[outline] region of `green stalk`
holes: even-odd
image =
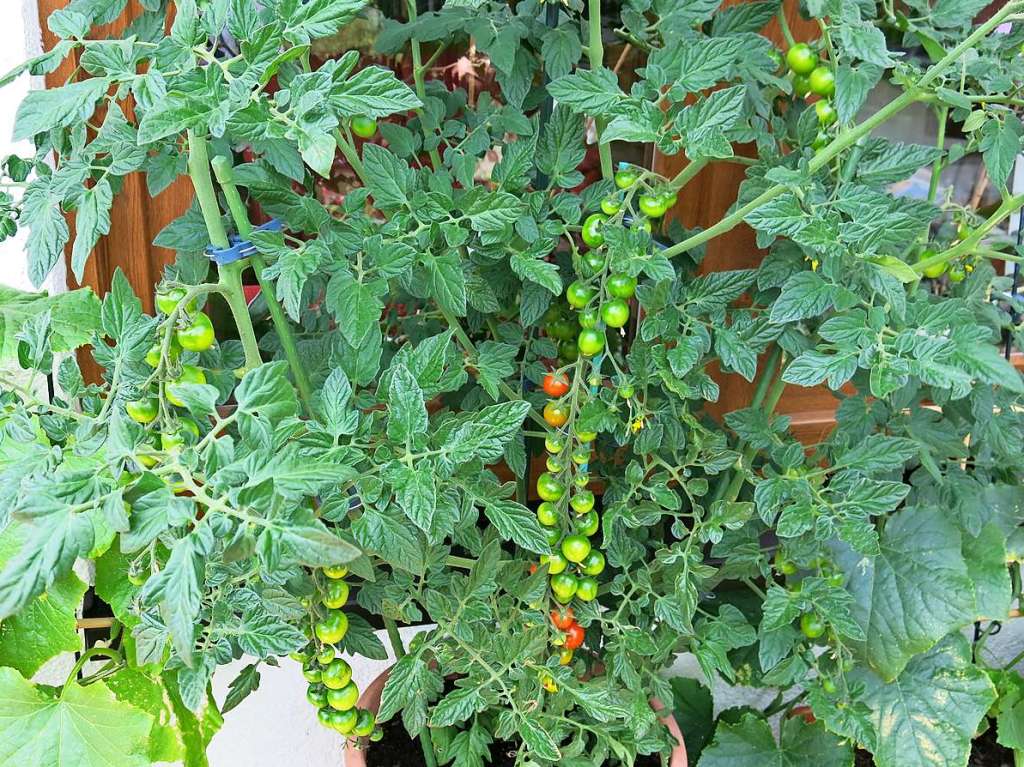
[[[709,158],[700,156],[697,160],[692,160],[669,182],[669,186],[672,190],[677,192],[681,190],[709,164]]]
[[[973,252],[982,239],[999,223],[1014,212],[1024,206],[1024,194],[1005,198],[996,211],[964,240],[953,247],[926,259],[916,262],[912,268],[921,275],[926,269],[934,265],[951,261],[963,255]]]
[[[189,150],[188,165],[189,173],[207,229],[211,245],[219,249],[226,249],[230,244],[221,217],[215,189],[210,171],[209,156],[206,139],[189,130],[187,134]],[[248,371],[259,366],[262,361],[242,287],[241,274],[244,262],[235,262],[218,268],[220,279],[218,284],[233,316],[245,354],[245,367]]]
[[[392,619],[385,617],[383,620],[390,643],[395,654],[396,660],[403,658],[406,653],[396,622]],[[437,767],[437,763],[429,727],[425,726],[419,733],[419,738],[425,762],[428,767]]]
[[[410,40],[413,63],[413,74],[415,90],[420,101],[425,103],[425,90],[424,75],[425,69],[422,62],[422,52],[418,38],[414,35]],[[407,0],[408,20],[410,24],[415,23],[418,17],[418,13],[415,0]],[[429,150],[432,166],[436,170],[443,166],[437,148]],[[415,111],[419,115],[425,138],[432,138],[428,133],[424,120],[424,111],[420,108]]]
[[[937,192],[943,166],[943,159],[941,153],[934,162],[930,180],[928,198],[928,202],[934,202]],[[948,106],[943,105],[937,112],[937,116],[939,123],[936,145],[940,152],[944,150],[945,146],[945,139],[949,110]]]
[[[771,389],[763,405],[764,412],[769,415],[773,413],[785,388],[786,382],[782,379],[786,361],[782,358],[778,372]],[[742,488],[746,478],[743,470],[738,470],[732,479],[724,497],[727,502],[732,502],[736,500]],[[742,465],[750,464],[757,451],[753,446],[748,446],[743,450]]]
[[[366,174],[365,169],[357,152],[349,137],[342,133],[340,129],[335,129],[334,136],[338,147],[357,175],[364,186],[366,186]]]
[[[280,339],[285,356],[289,364],[306,413],[312,417],[312,390],[308,377],[300,359],[291,326],[269,283],[264,277],[265,263],[261,254],[255,251],[249,258],[254,273],[266,301],[271,318]],[[230,211],[240,236],[248,240],[253,229],[246,210],[233,178],[233,171],[230,159],[224,156],[216,156],[212,162],[213,170],[223,191]]]
[[[600,0],[588,0],[589,18],[589,41],[587,49],[589,63],[592,71],[603,67],[604,55],[602,32],[602,22]],[[610,145],[601,141],[605,123],[600,119],[595,119],[596,133],[602,176],[606,180],[612,180],[614,172]]]
[[[926,88],[959,60],[962,55],[1024,4],[1018,0],[1005,6],[927,71],[916,84],[908,88],[905,92],[867,119],[836,137],[832,142],[815,155],[808,165],[809,172],[813,174],[825,167],[833,159],[882,124],[915,102],[922,99]],[[733,229],[749,214],[787,191],[789,186],[778,184],[767,189],[751,201],[736,210],[713,226],[663,251],[668,259],[689,251],[710,240]]]

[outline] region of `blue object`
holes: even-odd
[[[208,246],[205,252],[207,256],[219,266],[225,265],[248,257],[257,251],[255,247],[249,240],[244,240],[234,234],[229,236],[230,247],[223,249],[218,249]],[[254,228],[257,231],[280,231],[284,227],[278,219],[273,219],[268,222]]]

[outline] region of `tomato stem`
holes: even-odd
[[[405,650],[397,624],[393,619],[384,616],[383,620],[390,644],[397,660],[401,659],[407,654]],[[437,767],[437,763],[433,744],[428,725],[424,725],[418,734],[424,759],[427,767]]]
[[[587,52],[591,70],[603,69],[604,49],[603,44],[601,6],[600,0],[588,0],[589,19]],[[614,173],[610,144],[602,142],[602,136],[605,125],[601,119],[595,117],[595,127],[602,177],[607,181],[611,181]]]
[[[420,42],[414,34],[410,40],[410,45],[413,63],[413,75],[415,90],[420,101],[425,104],[425,88],[424,75],[425,67],[423,66]],[[434,140],[432,132],[428,130],[425,120],[425,113],[422,106],[415,110],[419,117],[424,137],[429,140]],[[407,0],[408,22],[413,25],[417,19],[417,11],[416,0]],[[432,165],[435,170],[440,170],[443,166],[437,147],[428,150]]]

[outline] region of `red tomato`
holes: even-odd
[[[570,390],[568,379],[564,374],[549,373],[544,376],[543,385],[543,389],[546,394],[553,397],[560,397],[566,394]]]
[[[578,623],[573,623],[566,631],[565,645],[566,649],[574,650],[582,646],[585,636],[585,630]]]
[[[551,611],[550,616],[553,625],[558,629],[564,631],[570,629],[575,623],[573,608],[566,608],[563,610],[556,609]]]

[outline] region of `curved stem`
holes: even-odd
[[[106,657],[118,662],[122,659],[122,655],[120,651],[114,648],[98,647],[94,647],[82,653],[70,671],[62,688],[61,697],[63,697],[64,692],[70,684],[74,683],[78,674],[86,662],[95,657]]]
[[[602,32],[602,21],[600,0],[588,0],[589,20],[589,37],[587,51],[591,70],[596,70],[603,67],[604,52]],[[603,121],[599,118],[595,118],[596,135],[602,175],[604,179],[610,181],[613,176],[613,165],[610,145],[602,142],[602,135],[604,127]]]
[[[919,261],[913,265],[913,269],[921,275],[926,269],[937,264],[946,263],[963,255],[973,252],[982,239],[997,225],[1014,212],[1024,206],[1024,194],[1004,199],[997,210],[965,239],[953,247],[926,259]]]
[[[223,290],[222,294],[227,302],[239,333],[245,356],[245,371],[252,370],[262,364],[262,360],[248,308],[242,285],[241,274],[247,264],[246,260],[241,260],[219,267],[220,279],[220,284]]]
[[[366,187],[366,173],[360,157],[349,137],[342,133],[340,129],[335,129],[334,134],[336,144],[359,178],[362,184]]]

